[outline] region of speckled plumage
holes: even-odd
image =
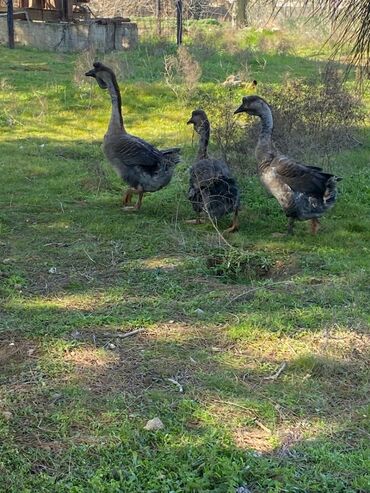
[[[337,189],[336,184],[341,178],[325,172],[320,167],[301,164],[282,154],[273,146],[272,141],[273,120],[270,108],[266,101],[256,95],[243,98],[242,104],[234,113],[248,112],[248,114],[261,117],[262,126],[255,153],[258,163],[258,171],[262,183],[266,188],[277,200],[287,216],[293,220],[310,220],[317,221],[328,210],[334,205],[337,197]]]
[[[229,169],[226,164],[222,161],[214,159],[203,159],[193,164],[190,170],[189,190],[188,197],[192,204],[193,209],[198,213],[205,211],[213,219],[218,219],[229,213],[233,212],[240,207],[240,200],[239,191],[235,180],[232,176]]]
[[[193,124],[195,129],[200,136],[198,154],[198,159],[190,169],[190,175],[188,197],[195,212],[199,214],[204,211],[213,219],[218,219],[229,213],[234,212],[236,221],[237,212],[240,206],[240,196],[237,184],[226,162],[218,159],[209,158],[207,152],[210,133],[210,127],[208,119],[204,111],[197,110],[192,112],[192,118],[187,122]],[[237,229],[236,222],[233,230]]]

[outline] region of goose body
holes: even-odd
[[[192,205],[193,209],[199,216],[201,212],[205,212],[212,220],[217,220],[229,213],[234,213],[232,225],[228,228],[227,232],[232,232],[238,230],[238,222],[237,218],[240,205],[240,196],[237,184],[226,162],[222,160],[208,157],[208,145],[210,133],[210,125],[206,113],[202,110],[194,110],[188,124],[193,124],[196,131],[200,135],[198,154],[196,162],[190,167],[190,175],[188,197]]]
[[[272,144],[273,119],[270,107],[263,99],[257,96],[244,97],[242,104],[234,113],[248,112],[248,114],[260,117],[262,124],[261,130],[255,153],[258,164],[258,172],[262,183],[269,192],[274,196],[289,219],[289,232],[292,232],[294,220],[311,220],[312,232],[316,233],[318,226],[318,219],[334,205],[337,197],[337,183],[341,178],[326,172],[319,167],[302,164],[280,153]]]
[[[156,192],[168,184],[172,177],[175,165],[180,161],[179,148],[160,150],[144,140],[128,133],[125,128],[123,123],[120,92],[114,72],[99,62],[95,62],[92,69],[84,75],[95,78],[100,88],[108,89],[112,103],[111,119],[103,141],[103,152],[118,174],[130,187],[123,198],[125,206],[130,207],[131,198],[134,193],[139,195],[135,208],[140,209],[144,192]]]
[[[115,169],[119,176],[134,189],[142,189],[143,192],[154,192],[159,190],[168,184],[171,180],[175,164],[179,163],[179,149],[159,150],[149,143],[137,137],[127,133],[123,133],[119,135],[114,135],[106,134],[103,143],[103,151],[105,155]]]
[[[270,162],[260,163],[258,167],[261,181],[266,188],[277,200],[284,211],[287,217],[299,220],[306,220],[319,218],[329,209],[334,205],[337,195],[336,183],[338,178],[331,174],[324,172],[320,167],[312,167],[298,163],[282,155],[274,157]]]

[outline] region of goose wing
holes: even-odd
[[[326,189],[326,184],[331,175],[322,171],[322,169],[318,167],[301,164],[285,156],[278,156],[271,162],[271,166],[275,171],[280,180],[289,186],[293,191],[317,195],[323,195]]]
[[[158,166],[163,157],[163,154],[151,144],[140,138],[129,134],[123,134],[114,137],[111,142],[107,142],[107,147],[110,147],[110,151],[114,154],[115,158],[119,158],[126,166],[132,167],[136,166],[151,167]]]
[[[229,178],[231,174],[227,164],[219,160],[213,159],[202,159],[193,165],[190,170],[190,174],[191,180],[193,184],[196,188],[202,188],[211,186],[211,184],[224,178]]]

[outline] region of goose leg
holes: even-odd
[[[135,211],[139,210],[141,206],[143,192],[140,191],[132,188],[129,188],[125,194],[123,198],[123,203],[125,212]],[[138,194],[139,196],[137,203],[134,205],[132,205],[132,201],[131,203],[133,193],[134,194]]]
[[[294,233],[294,222],[295,222],[294,218],[290,217],[292,218],[289,218],[288,225],[287,234],[289,235],[293,235]]]
[[[132,189],[127,189],[123,196],[123,197],[122,201],[124,206],[129,206],[131,202],[132,196]]]
[[[314,235],[316,235],[318,231],[320,223],[319,219],[315,218],[313,219],[311,219],[311,233]]]
[[[224,234],[231,233],[235,232],[239,230],[239,229],[238,210],[237,208],[234,212],[232,224],[223,232]]]
[[[140,210],[142,203],[142,201],[144,193],[142,190],[137,190],[136,192],[138,195],[138,199],[136,204],[135,207],[136,210]]]

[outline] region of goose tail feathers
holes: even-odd
[[[171,161],[174,165],[179,163],[181,159],[180,155],[181,149],[179,148],[168,148],[170,149],[161,150],[162,155],[167,159]]]
[[[326,209],[328,209],[332,207],[336,201],[337,197],[337,182],[342,180],[342,178],[340,177],[332,176],[327,180],[326,185],[326,189],[323,198]]]

